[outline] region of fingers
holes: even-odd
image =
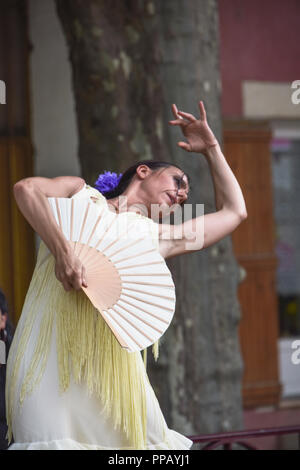
[[[206,112],[204,106],[203,101],[199,101],[199,103],[200,115],[202,120],[206,121]]]
[[[183,123],[187,124],[188,122],[192,122],[196,121],[196,119],[192,114],[180,111],[179,112],[175,104],[173,104],[172,107],[172,111],[177,120],[173,120],[169,121],[170,124],[179,125]]]
[[[179,121],[179,123],[183,122],[184,121],[182,117],[181,117],[177,108],[175,104],[173,104],[172,107],[172,111],[174,115]],[[171,122],[173,121],[168,121]]]
[[[72,283],[73,288],[77,291],[81,290],[83,286],[84,287],[87,288],[87,285],[85,273],[85,269],[86,268],[82,267],[81,271],[74,276]]]
[[[184,121],[185,122],[187,122],[182,119],[178,119],[176,120],[167,121],[170,123],[168,124],[177,125],[182,125]]]
[[[60,271],[56,262],[55,269],[55,275],[58,280],[59,281],[61,282],[63,286],[65,291],[69,291],[73,288],[72,287],[63,275],[60,274]]]
[[[69,280],[65,276],[61,281],[66,292],[67,291],[71,291],[73,288],[77,291],[81,290],[82,287],[88,287],[86,279],[86,272],[84,267],[83,267],[80,275],[74,275],[71,280]]]
[[[81,267],[81,271],[76,273],[75,273],[72,284],[75,290],[78,291],[82,289],[82,287],[88,287],[88,285],[86,279],[86,270],[83,264]]]
[[[177,143],[179,147],[180,147],[190,152],[192,149],[191,150],[191,145],[185,142],[180,141],[180,142]]]
[[[192,114],[180,111],[178,111],[178,115],[179,114],[183,116],[187,119],[192,122],[196,121],[196,119]]]
[[[65,291],[69,291],[73,289],[71,288],[73,288],[71,284],[70,285],[67,281],[63,280],[65,281],[62,281],[63,286],[65,290]]]
[[[55,267],[55,273],[56,277],[63,285],[65,291],[69,291],[73,289],[77,291],[81,290],[83,286],[84,288],[88,287],[87,283],[86,272],[85,266],[75,257],[74,259],[61,260],[56,260]]]
[[[86,271],[84,266],[82,266],[82,283],[83,287],[88,287],[86,279]]]
[[[175,124],[175,125],[183,123],[181,122],[186,122],[183,118],[183,117],[187,119],[188,121],[193,122],[197,120],[192,114],[181,111],[178,111],[178,110],[175,104],[172,104],[172,111],[177,120],[172,120],[168,122],[171,124]],[[207,121],[206,113],[203,101],[199,101],[199,104],[200,116],[203,121]]]
[[[172,104],[172,111],[176,119],[177,117],[178,119],[178,110],[175,104]]]
[[[187,123],[187,121],[182,118],[184,117],[181,117],[177,108],[175,104],[172,104],[172,111],[174,115],[177,119],[176,120],[172,120],[168,121],[170,123],[168,124],[177,125],[182,125],[183,123]]]

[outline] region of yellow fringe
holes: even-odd
[[[143,357],[145,369],[147,368],[147,348],[143,350]]]
[[[68,388],[70,381],[70,366],[76,383],[83,381],[87,384],[89,393],[95,393],[104,405],[104,413],[111,417],[115,427],[123,430],[135,449],[146,449],[146,400],[144,378],[138,356],[141,353],[129,353],[121,347],[101,315],[93,306],[83,291],[72,290],[62,295],[57,295],[57,345],[60,387],[62,392]],[[68,360],[69,354],[71,358],[71,366]]]
[[[129,353],[121,347],[101,315],[94,307],[83,291],[65,291],[62,285],[57,279],[54,272],[55,262],[51,254],[41,269],[39,262],[45,254],[46,245],[41,241],[37,263],[25,301],[21,318],[16,330],[7,364],[9,372],[6,393],[8,431],[7,438],[12,441],[12,414],[16,391],[16,385],[22,359],[26,352],[26,348],[34,328],[39,328],[35,349],[21,387],[18,402],[21,406],[27,394],[31,393],[43,376],[49,354],[54,325],[56,324],[56,336],[60,391],[64,392],[69,387],[71,373],[77,383],[84,381],[90,394],[96,394],[103,404],[103,412],[112,419],[115,427],[123,431],[135,449],[146,449],[147,419],[145,381],[146,374],[139,357],[140,353]],[[156,361],[158,357],[158,340],[152,349]],[[144,364],[146,369],[147,350],[144,350]]]
[[[152,350],[155,360],[156,361],[157,361],[159,354],[159,340],[158,340],[153,344],[152,349]],[[147,348],[143,350],[143,359],[145,368],[147,371]]]
[[[153,344],[152,349],[152,350],[155,360],[156,362],[159,356],[159,340],[158,340]]]

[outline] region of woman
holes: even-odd
[[[57,225],[46,197],[90,198],[108,211],[122,212],[124,208],[118,195],[126,196],[125,218],[146,224],[155,245],[165,259],[205,248],[231,233],[247,215],[242,192],[207,122],[203,102],[199,101],[200,119],[180,111],[173,105],[172,110],[176,119],[168,122],[172,125],[179,125],[188,142],[178,142],[179,146],[190,152],[201,152],[207,160],[211,171],[215,188],[217,212],[189,220],[180,225],[158,224],[151,218],[153,203],[170,208],[174,203],[185,204],[189,190],[189,179],[178,166],[165,162],[144,161],[130,167],[123,175],[116,188],[103,196],[98,190],[87,185],[81,177],[59,177],[52,179],[34,177],[19,181],[14,187],[15,198],[22,213],[42,239],[35,268],[8,358],[6,391],[9,438],[14,437],[14,443],[9,449],[190,449],[192,441],[174,430],[168,428],[149,380],[140,353],[128,353],[122,349],[106,324],[80,288],[87,285],[85,267],[73,253]],[[158,348],[156,343],[153,349],[156,360],[158,355]],[[204,233],[198,233],[204,226]]]

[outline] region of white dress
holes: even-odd
[[[103,404],[96,393],[91,393],[84,380],[75,380],[72,372],[63,391],[60,390],[60,367],[68,367],[68,363],[61,365],[58,360],[58,312],[51,313],[51,300],[66,294],[62,286],[53,274],[53,257],[45,244],[41,241],[36,265],[10,350],[7,364],[6,397],[7,415],[10,438],[13,434],[14,442],[8,450],[109,450],[130,450],[135,449],[130,438],[120,427],[116,427],[110,416],[104,413]],[[146,404],[146,441],[140,448],[145,450],[190,449],[193,443],[190,439],[176,431],[168,428],[153,389],[150,384],[141,354],[137,353],[135,367],[139,379],[145,388]],[[73,198],[97,196],[99,203],[107,203],[103,195],[89,185],[85,185]],[[47,269],[52,269],[53,286],[60,290],[47,297],[47,286],[43,284]],[[158,249],[158,231],[155,223],[150,219],[138,216],[149,224],[149,228]],[[72,295],[77,295],[74,289]],[[79,332],[83,331],[79,325]]]

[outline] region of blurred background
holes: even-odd
[[[174,323],[163,339],[158,363],[148,358],[149,375],[169,426],[187,435],[300,424],[300,364],[292,362],[293,342],[300,339],[300,95],[292,83],[300,79],[299,36],[300,3],[296,0],[199,0],[192,2],[164,0],[158,1],[0,0],[0,209],[1,219],[0,244],[0,286],[7,298],[11,323],[16,328],[33,271],[40,240],[21,214],[13,198],[13,184],[26,176],[82,176],[92,186],[102,170],[122,171],[134,161],[149,158],[175,161],[192,177],[191,203],[204,203],[207,213],[215,210],[211,176],[204,158],[185,153],[175,145],[181,138],[178,128],[168,129],[167,120],[172,119],[171,104],[176,103],[179,109],[198,115],[198,100],[204,100],[209,124],[222,144],[223,152],[243,191],[249,216],[230,236],[201,253],[186,255],[169,263],[177,288],[177,309]],[[263,449],[297,449],[297,435],[248,439],[252,443]]]

